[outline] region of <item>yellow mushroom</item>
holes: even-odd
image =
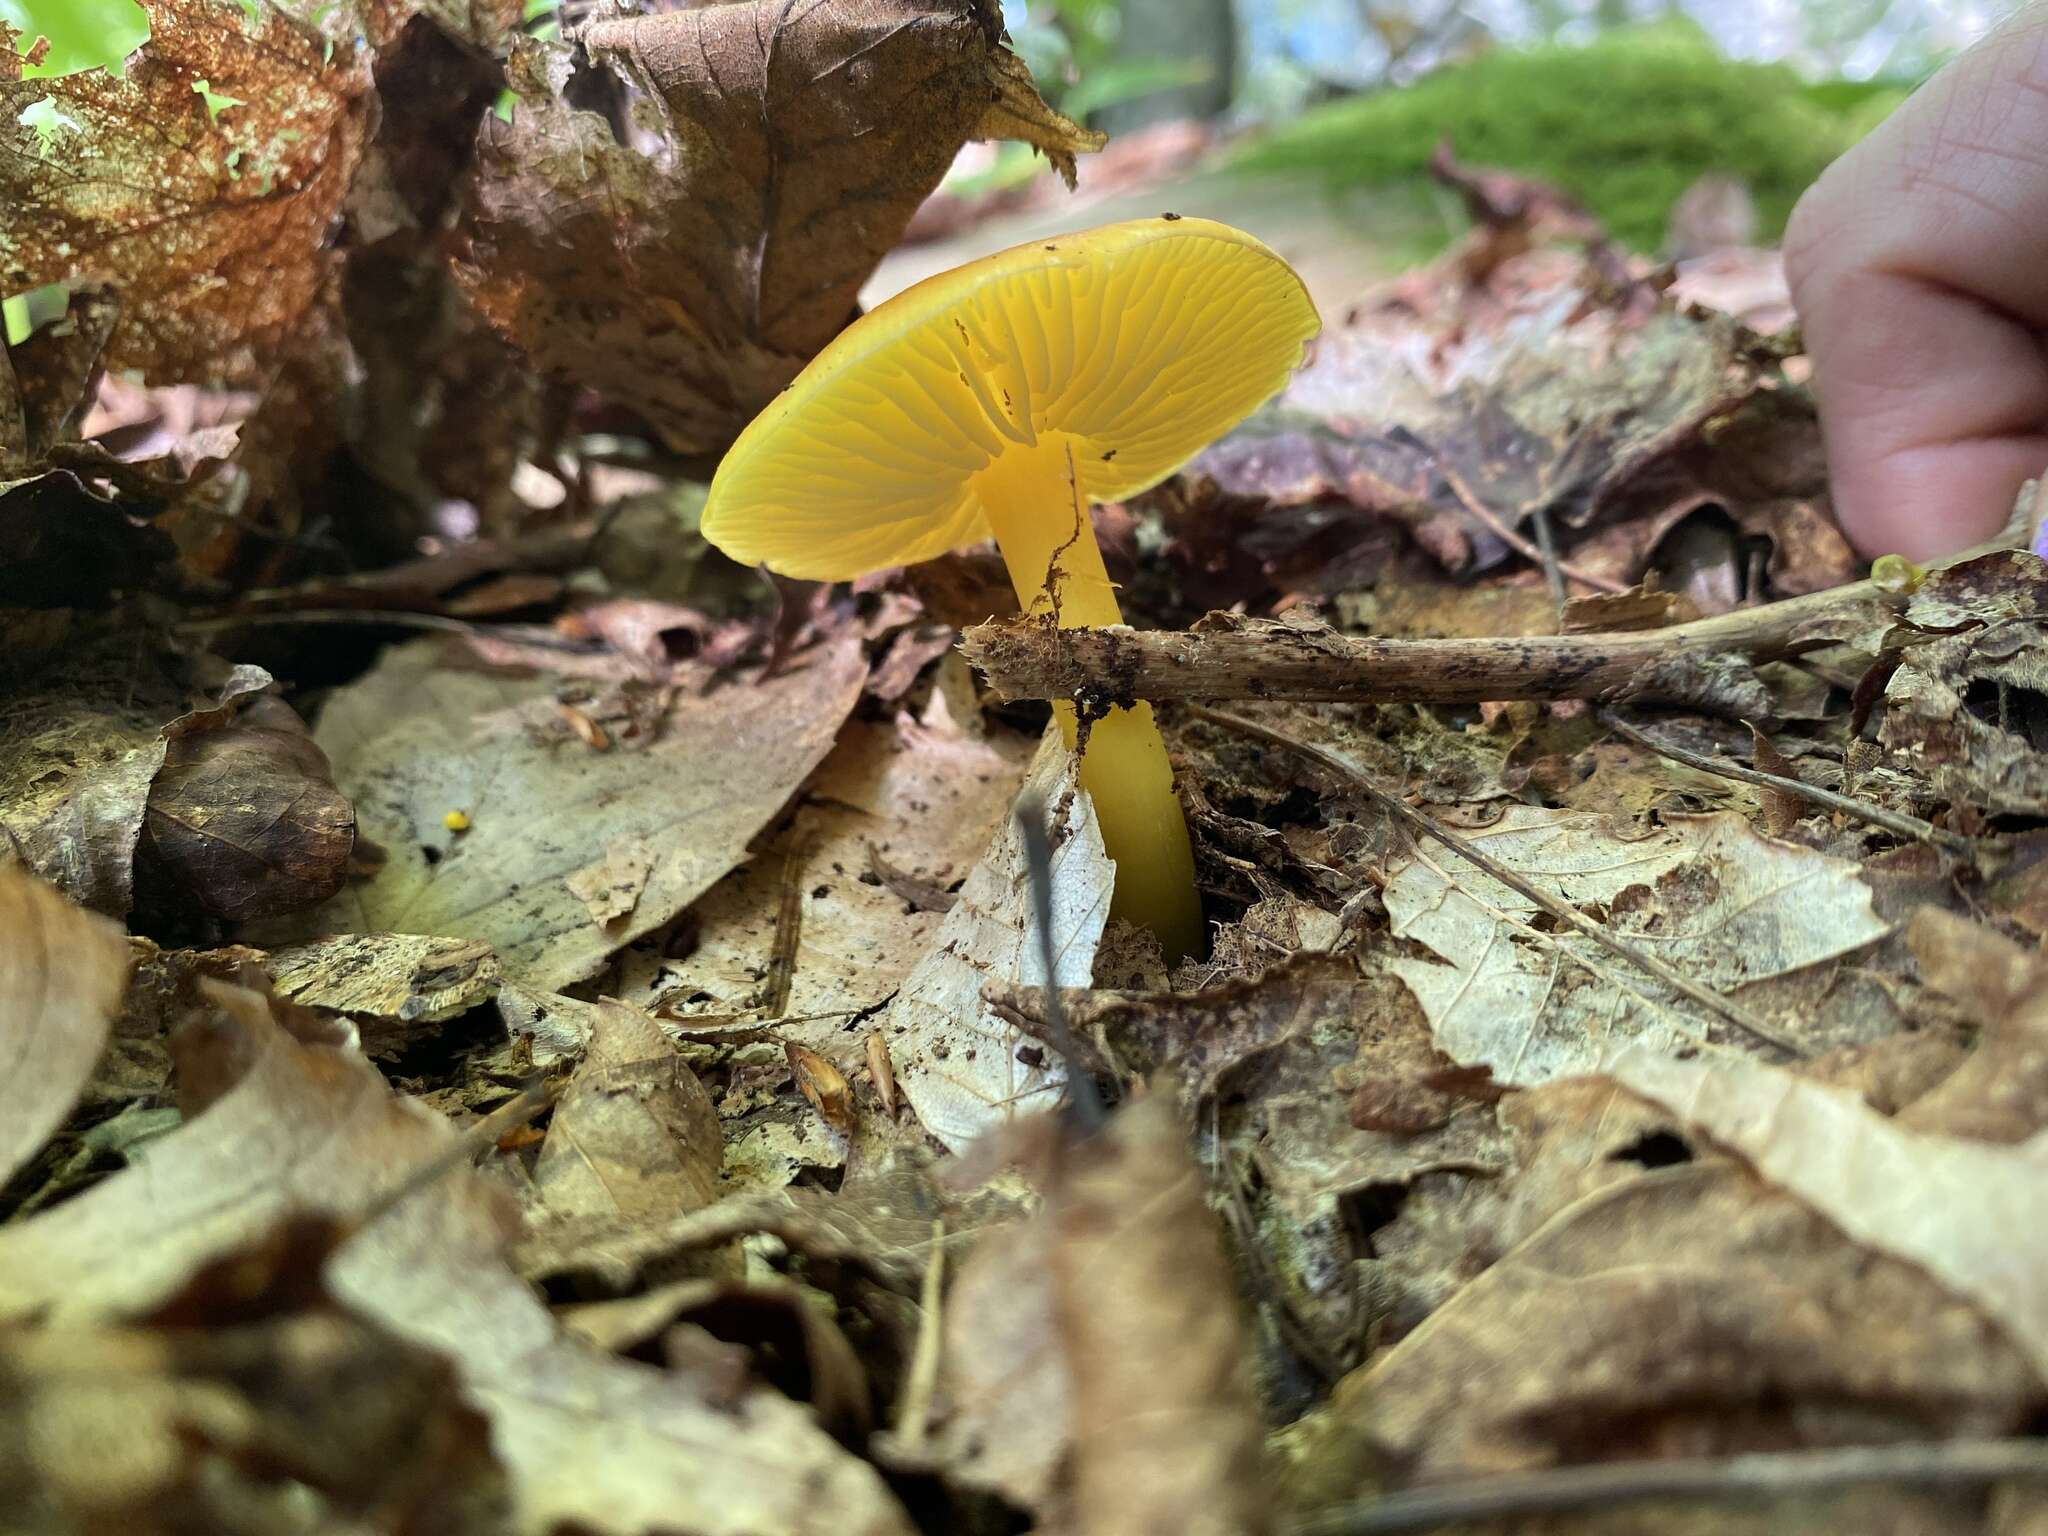
[[[1170,216],[1121,223],[1016,247],[920,282],[847,327],[742,433],[719,465],[701,523],[706,538],[736,560],[804,579],[843,580],[995,537],[1021,604],[1074,628],[1123,622],[1085,504],[1129,496],[1158,482],[1282,387],[1320,323],[1302,282],[1280,257],[1249,234],[1211,221]],[[1151,927],[1172,957],[1196,948],[1201,924],[1188,834],[1150,705],[1139,704],[1093,723],[1080,769],[1117,871],[1112,913]],[[1069,745],[1077,734],[1072,707],[1059,706]]]

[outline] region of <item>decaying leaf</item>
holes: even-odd
[[[1464,834],[1486,853],[1604,921],[1615,933],[1709,986],[1724,990],[1800,969],[1857,949],[1890,931],[1872,910],[1870,892],[1849,862],[1760,836],[1734,815],[1668,816],[1662,829],[1621,829],[1600,816],[1510,805],[1494,825]],[[1432,847],[1413,852],[1394,869],[1385,894],[1393,934],[1423,943],[1446,963],[1397,958],[1389,964],[1422,1002],[1440,1047],[1463,1065],[1487,1064],[1502,1083],[1530,1084],[1593,1069],[1629,1039],[1641,1037],[1667,1050],[1698,1035],[1660,984],[1574,934],[1553,934],[1543,943],[1522,928],[1540,909],[1449,852]],[[1589,958],[1598,974],[1558,952]]]
[[[481,1418],[461,1400],[453,1371],[437,1354],[327,1305],[285,1312],[286,1296],[251,1295],[246,1262],[234,1297],[245,1313],[197,1328],[187,1303],[145,1326],[7,1330],[0,1348],[0,1484],[15,1511],[35,1510],[43,1530],[275,1530],[302,1520],[336,1529],[430,1528],[454,1536],[490,1536],[505,1529],[502,1484]],[[280,1486],[290,1487],[295,1515],[280,1512]]]
[[[1235,1290],[1173,1096],[1157,1092],[1122,1108],[1098,1137],[1068,1149],[1048,1196],[1054,1308],[1073,1384],[1075,1522],[1079,1530],[1099,1536],[1180,1532],[1225,1536],[1269,1530],[1274,1510],[1261,1479],[1261,1428]]]
[[[555,1110],[534,1171],[535,1184],[548,1209],[564,1217],[601,1217],[630,1221],[658,1221],[703,1207],[716,1198],[723,1142],[717,1116],[706,1090],[657,1025],[644,1014],[614,1001],[597,1004],[586,1054]]]
[[[343,935],[275,949],[264,958],[263,967],[280,994],[302,1005],[404,1024],[443,1022],[492,999],[497,990],[502,969],[488,945],[475,941],[400,934]]]
[[[369,107],[370,57],[349,43],[325,39],[273,6],[252,11],[212,0],[147,0],[151,37],[118,77],[102,68],[52,79],[20,79],[20,55],[0,47],[0,201],[11,213],[0,235],[0,278],[10,293],[86,275],[111,281],[122,305],[104,356],[109,368],[140,370],[156,382],[255,382],[265,377],[264,358],[292,331],[330,271],[329,233],[356,168]],[[43,139],[19,117],[31,103],[49,98],[73,125]]]
[[[604,1358],[562,1336],[545,1308],[497,1257],[509,1214],[488,1183],[454,1172],[367,1221],[330,1260],[326,1281],[347,1305],[454,1360],[468,1401],[490,1421],[493,1448],[512,1478],[515,1530],[537,1536],[567,1524],[622,1536],[681,1526],[721,1536],[764,1530],[907,1536],[909,1524],[872,1471],[832,1442],[801,1409],[774,1391]],[[452,1132],[433,1115],[393,1094],[380,1075],[346,1045],[301,1042],[272,1020],[266,1000],[231,987],[214,993],[220,1012],[186,1042],[187,1067],[218,1086],[218,1096],[139,1166],[44,1215],[0,1230],[0,1318],[75,1325],[147,1311],[170,1297],[199,1265],[251,1241],[294,1213],[323,1212],[353,1223],[448,1146]]]
[[[370,674],[331,698],[315,733],[356,807],[362,832],[388,852],[382,869],[310,915],[292,933],[399,931],[484,940],[528,984],[549,988],[587,975],[618,947],[667,922],[742,858],[747,843],[825,755],[866,674],[859,641],[850,637],[816,648],[782,675],[707,694],[680,693],[649,730],[605,753],[590,752],[555,709],[556,679],[455,670],[432,641],[393,649]],[[612,868],[611,851],[624,840],[649,850],[655,858],[630,913],[599,926],[568,880],[590,867]],[[466,816],[466,831],[449,830],[450,811]]]
[[[950,896],[986,847],[1023,775],[1032,745],[1028,737],[1006,732],[983,738],[966,733],[937,703],[921,722],[906,716],[888,724],[851,720],[815,774],[790,826],[753,859],[705,894],[692,908],[697,942],[682,958],[629,956],[629,996],[658,1003],[668,1015],[762,1015],[779,987],[786,1030],[815,1047],[850,1019],[884,1003],[928,949],[944,909],[910,902],[871,868],[874,856]]]
[[[866,0],[794,7],[777,0],[751,0],[592,24],[579,39],[596,62],[615,65],[651,97],[649,154],[618,143],[603,117],[569,108],[561,96],[571,68],[567,49],[522,41],[510,62],[517,106],[509,125],[487,124],[465,220],[467,247],[456,273],[480,309],[546,371],[570,377],[638,410],[680,451],[718,450],[856,311],[856,291],[968,138],[1022,138],[1044,149],[1071,179],[1073,155],[1102,141],[1044,106],[1021,63],[1002,45],[999,9],[987,0]]]
[[[2048,808],[2048,771],[2043,765],[2042,695],[2048,692],[2048,566],[2034,554],[2012,551],[1985,556],[1933,574],[1913,596],[1900,631],[1909,643],[1884,688],[1883,746],[1914,764],[1941,796],[1991,815],[2035,816]]]
[[[1298,1448],[1322,1499],[1348,1497],[1372,1488],[1594,1460],[1666,1454],[1681,1443],[1693,1454],[1730,1453],[1762,1442],[1781,1448],[2012,1431],[2048,1400],[2039,1377],[1997,1329],[1911,1264],[1871,1254],[1822,1217],[1724,1164],[1664,1168],[1618,1181],[1567,1207],[1471,1282],[1391,1350],[1341,1382]]]
[[[232,920],[275,915],[314,907],[341,888],[355,844],[355,810],[334,784],[327,760],[290,707],[273,698],[256,698],[232,722],[205,729],[170,730],[165,760],[150,787],[145,824],[147,847],[172,871],[180,891],[209,913]]]
[[[1765,1178],[1823,1215],[1856,1242],[1919,1267],[2000,1325],[2044,1380],[2048,1380],[2048,1278],[2021,1234],[2037,1233],[2048,1218],[2048,1136],[2039,1134],[2015,1145],[1997,1145],[1907,1128],[1871,1110],[1852,1094],[1807,1082],[1783,1070],[1741,1061],[1684,1062],[1660,1059],[1632,1049],[1612,1063],[1611,1075],[1743,1157]],[[2038,1003],[2022,1023],[2038,1054],[2044,1024]],[[2048,1098],[2036,1104],[2048,1124]]]
[[[16,866],[0,863],[0,1183],[36,1152],[66,1116],[89,1080],[119,1009],[131,962],[127,943],[117,926],[70,903],[62,895]]]
[[[186,677],[172,675],[155,656],[138,665],[131,642],[113,641],[74,654],[11,698],[9,730],[0,737],[0,792],[4,792],[5,826],[29,866],[85,906],[112,916],[126,916],[134,902],[134,862],[152,788],[173,738],[225,725],[239,704],[270,685],[268,674],[253,666],[238,667],[212,682],[213,702],[193,710]]]
[[[982,993],[987,983],[1046,983],[1022,845],[1012,823],[1004,821],[937,929],[930,949],[905,979],[879,1026],[896,1064],[897,1085],[927,1130],[956,1152],[999,1124],[1055,1102],[1064,1080],[1064,1068],[997,1015]],[[1108,909],[1114,869],[1104,854],[1091,803],[1075,785],[1073,759],[1054,735],[1047,735],[1025,784],[1025,794],[1037,790],[1051,817],[1054,985],[1086,986]]]

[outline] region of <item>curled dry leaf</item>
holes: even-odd
[[[969,138],[1022,138],[1041,147],[1071,176],[1072,155],[1102,141],[1045,107],[1017,58],[1002,46],[999,9],[988,0],[864,0],[805,6],[757,0],[592,24],[579,39],[594,60],[616,65],[652,97],[650,154],[619,144],[605,119],[567,106],[568,50],[522,41],[511,58],[517,105],[510,124],[487,123],[464,226],[468,246],[456,273],[482,312],[546,371],[568,376],[638,410],[681,452],[717,451],[855,314],[858,288]]]
[[[170,871],[181,893],[215,916],[235,920],[300,911],[318,905],[341,889],[355,845],[355,810],[334,784],[328,762],[294,711],[275,698],[256,698],[233,723],[174,732],[149,792],[145,827],[149,849]]]
[[[651,1017],[622,1004],[606,1000],[591,1010],[591,1035],[584,1058],[555,1109],[532,1176],[548,1211],[565,1218],[592,1217],[641,1222],[657,1221],[702,1208],[716,1199],[723,1144],[716,1112],[704,1087]]]
[[[403,1025],[440,1023],[492,999],[498,988],[502,969],[489,946],[476,941],[397,934],[340,935],[274,950],[263,959],[263,967],[280,995],[300,1004]]]
[[[15,866],[0,863],[0,1184],[13,1174],[63,1121],[91,1077],[119,1010],[132,958],[119,926],[79,909],[52,888]]]
[[[1005,819],[934,934],[931,947],[903,982],[880,1027],[896,1064],[897,1085],[927,1130],[956,1152],[1011,1118],[1054,1103],[1064,1081],[1064,1070],[999,1016],[982,993],[987,983],[1044,984],[1046,979],[1023,849],[1013,823]],[[1076,786],[1074,761],[1053,732],[1046,737],[1023,788],[1049,809],[1052,855],[1053,985],[1087,986],[1108,908],[1115,869],[1104,853],[1091,802]]]
[[[30,867],[85,906],[112,916],[126,916],[134,902],[134,861],[153,783],[174,738],[225,724],[240,702],[270,686],[270,675],[251,665],[234,668],[211,688],[213,703],[191,710],[187,678],[171,675],[157,656],[138,664],[132,642],[122,639],[81,651],[36,677],[34,686],[12,696],[10,728],[0,739],[0,803],[5,805],[5,828]]]
[[[670,920],[743,857],[749,841],[826,754],[865,677],[865,661],[857,637],[844,637],[812,650],[781,675],[703,694],[679,691],[650,729],[604,753],[588,751],[555,710],[555,678],[458,670],[434,641],[399,647],[329,701],[315,733],[357,809],[361,831],[390,855],[380,871],[273,937],[281,941],[316,933],[405,931],[484,940],[526,982],[546,989],[589,975],[612,951]],[[652,861],[631,910],[600,926],[570,880],[594,868],[611,873],[621,845],[641,847]],[[466,813],[467,831],[449,830],[450,811]]]
[[[1251,1383],[1238,1297],[1172,1095],[1157,1092],[1124,1107],[1096,1139],[1068,1148],[1048,1197],[1054,1308],[1073,1386],[1074,1512],[1078,1529],[1093,1536],[1182,1533],[1242,1536],[1271,1529],[1273,1507],[1261,1484],[1262,1425]]]
[[[262,362],[292,331],[329,272],[328,238],[360,156],[371,87],[369,56],[346,42],[334,44],[272,6],[251,11],[211,0],[146,0],[151,36],[118,77],[103,68],[52,79],[22,80],[20,55],[0,47],[0,201],[11,213],[0,233],[0,278],[10,293],[83,275],[107,279],[120,297],[121,313],[104,352],[108,368],[139,370],[157,382],[255,382]],[[47,97],[69,123],[44,138],[19,118],[28,106]]]
[[[214,993],[220,1009],[186,1043],[184,1067],[216,1081],[220,1096],[154,1148],[147,1162],[38,1217],[0,1229],[0,1320],[75,1326],[151,1310],[176,1293],[202,1264],[251,1243],[297,1212],[329,1213],[354,1230],[326,1267],[326,1283],[349,1308],[454,1360],[466,1400],[490,1422],[493,1449],[512,1481],[512,1531],[537,1536],[569,1526],[619,1536],[682,1528],[717,1536],[772,1530],[799,1536],[908,1536],[909,1523],[874,1473],[831,1440],[804,1409],[771,1390],[604,1358],[563,1337],[544,1306],[498,1256],[512,1216],[494,1185],[453,1169],[381,1212],[378,1202],[450,1149],[451,1129],[416,1103],[396,1097],[377,1071],[347,1046],[300,1041],[274,1021],[267,1000],[238,987]]]
[[[494,1536],[504,1530],[503,1485],[481,1418],[463,1402],[448,1362],[370,1322],[322,1305],[288,1312],[289,1297],[252,1294],[246,1264],[237,1275],[240,1312],[204,1329],[182,1314],[144,1326],[7,1330],[0,1345],[0,1376],[10,1388],[0,1403],[0,1484],[15,1509],[36,1509],[42,1531],[277,1530],[277,1489],[288,1478],[300,1518],[325,1529],[432,1530],[451,1536]]]
[[[1659,829],[1627,829],[1593,814],[1510,805],[1494,825],[1464,835],[1488,854],[1582,909],[1597,912],[1615,933],[1707,985],[1725,990],[1808,967],[1870,943],[1888,933],[1853,863],[1760,836],[1735,815],[1667,816]],[[1539,909],[1449,851],[1432,846],[1411,853],[1393,866],[1385,897],[1394,935],[1418,940],[1446,963],[1396,957],[1390,964],[1428,1013],[1439,1046],[1462,1065],[1489,1065],[1502,1083],[1522,1086],[1596,1068],[1619,1044],[1638,1036],[1669,1048],[1700,1032],[1658,982],[1577,935],[1554,934],[1544,943],[1521,928]],[[1589,971],[1559,951],[1585,956],[1600,972]]]
[[[2048,1401],[2041,1380],[1998,1329],[1911,1264],[1868,1252],[1827,1219],[1725,1164],[1691,1164],[1626,1177],[1569,1205],[1464,1287],[1393,1349],[1341,1381],[1296,1448],[1315,1502],[1355,1496],[1372,1488],[1635,1456],[1730,1453],[1762,1444],[1785,1448],[2014,1432]]]
[[[843,1073],[827,1058],[794,1042],[785,1042],[785,1056],[799,1089],[805,1098],[833,1130],[843,1135],[852,1136],[857,1127],[850,1086]]]
[[[2048,1229],[2048,1135],[2040,1131],[2015,1145],[1999,1145],[1911,1129],[1870,1110],[1860,1098],[1754,1062],[1672,1062],[1632,1048],[1613,1062],[1610,1075],[1745,1159],[1759,1174],[1824,1216],[1857,1243],[1915,1265],[1996,1321],[2048,1382],[2048,1276],[2035,1235]],[[2037,1004],[2026,1023],[2036,1057],[2048,1038],[2048,1021]],[[2035,1103],[2039,1119],[2048,1124],[2048,1093]]]

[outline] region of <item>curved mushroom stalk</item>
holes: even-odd
[[[1114,709],[1091,725],[1078,776],[1094,803],[1106,851],[1117,867],[1111,914],[1152,930],[1170,962],[1197,951],[1202,931],[1190,839],[1173,783],[1172,770],[1149,703]],[[1059,627],[1101,627],[1123,623],[1120,607],[1074,480],[1070,449],[1050,434],[1028,449],[1012,448],[974,479],[975,492],[1001,550],[1020,604],[1028,612],[1056,611]],[[1059,702],[1054,708],[1067,744],[1076,745],[1077,723],[1074,706]]]
[[[1062,625],[1116,625],[1122,616],[1085,514],[1085,502],[1122,499],[1158,482],[1283,387],[1321,323],[1301,281],[1277,254],[1240,229],[1169,214],[1029,243],[922,281],[849,325],[742,433],[720,463],[701,521],[703,536],[737,560],[807,579],[840,580],[936,556],[996,534],[1023,606],[1042,610],[1055,602]],[[1114,912],[1150,926],[1174,958],[1196,948],[1201,930],[1189,840],[1150,706],[1138,705],[1093,724],[1080,771],[1117,869]],[[1070,708],[1060,715],[1070,743],[1076,732]]]

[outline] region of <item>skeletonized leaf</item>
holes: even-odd
[[[927,1129],[957,1152],[998,1124],[1056,1102],[1065,1072],[1045,1051],[1002,1020],[982,995],[987,983],[1045,984],[1024,852],[1012,822],[1004,820],[934,936],[931,948],[906,978],[880,1027],[896,1067],[897,1085]],[[1048,735],[1025,783],[1051,811],[1055,986],[1086,986],[1107,914],[1115,869],[1104,853],[1091,802],[1075,787],[1073,760],[1054,735]]]
[[[1037,97],[1021,64],[1001,44],[998,8],[984,0],[848,0],[830,5],[757,0],[595,23],[580,35],[593,59],[614,63],[655,99],[650,154],[619,144],[605,119],[567,106],[568,50],[535,42],[517,46],[510,71],[518,102],[510,124],[486,124],[466,221],[469,249],[456,271],[480,309],[544,369],[571,377],[639,410],[681,451],[720,449],[855,312],[858,288],[969,137],[1025,137],[1071,174],[1073,152],[1099,147],[1100,139],[1057,115]]]
[[[254,382],[260,358],[289,334],[329,273],[326,243],[360,156],[371,86],[368,56],[346,44],[335,44],[268,6],[253,21],[242,6],[210,0],[145,0],[152,35],[118,77],[102,69],[53,79],[20,80],[20,56],[0,47],[0,204],[10,211],[0,230],[0,279],[11,292],[81,276],[111,278],[122,307],[104,356],[108,367],[140,370],[156,382]],[[68,123],[44,139],[18,118],[28,106],[47,97]]]
[[[1466,834],[1482,851],[1603,921],[1618,935],[1707,985],[1725,990],[1816,964],[1870,943],[1887,932],[1853,863],[1761,836],[1735,815],[1668,816],[1663,828],[1628,829],[1595,814],[1513,805],[1493,826]],[[1390,964],[1423,1006],[1441,1048],[1462,1064],[1487,1064],[1501,1082],[1525,1086],[1597,1068],[1605,1055],[1635,1036],[1670,1045],[1687,1037],[1683,1015],[1660,1005],[1672,1001],[1658,983],[1576,934],[1558,934],[1556,946],[1540,943],[1506,921],[1534,917],[1535,905],[1448,851],[1431,846],[1398,864],[1385,893],[1393,934],[1423,943],[1446,963],[1399,958]],[[1630,991],[1609,983],[1556,952],[1561,946],[1625,980]]]
[[[0,866],[0,1183],[22,1165],[65,1118],[92,1073],[119,1009],[132,958],[119,926],[84,911],[18,867]]]
[[[859,640],[851,637],[819,647],[781,676],[677,698],[652,729],[599,753],[568,727],[555,704],[556,679],[539,675],[509,677],[447,667],[434,642],[400,647],[330,701],[316,731],[342,789],[355,801],[361,833],[385,849],[389,858],[376,874],[297,922],[284,938],[328,932],[403,932],[485,940],[509,969],[534,985],[551,988],[587,975],[618,947],[670,920],[743,857],[748,843],[824,756],[859,691],[865,668]],[[613,869],[623,840],[644,846],[652,860],[630,911],[600,926],[569,879],[594,866]],[[450,812],[467,825],[451,831]]]

